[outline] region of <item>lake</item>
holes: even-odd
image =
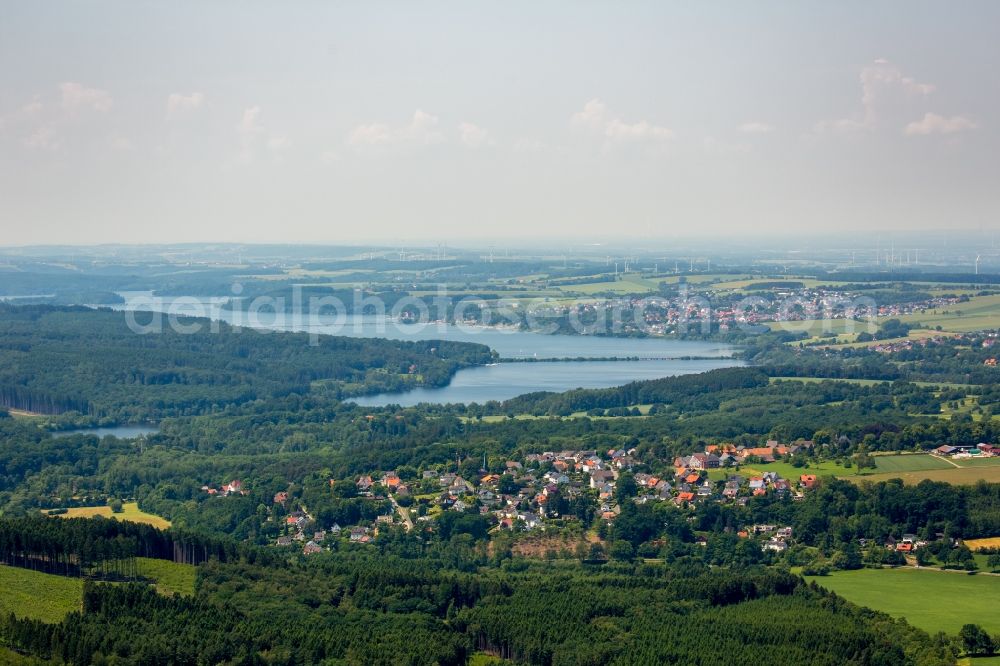
[[[53,432],[53,437],[64,437],[79,434],[95,435],[99,438],[110,435],[123,439],[130,439],[159,432],[159,428],[154,426],[138,425],[122,425],[108,427],[84,428]]]
[[[439,388],[418,388],[400,393],[385,393],[350,399],[361,406],[381,406],[392,404],[411,406],[423,402],[440,404],[449,403],[484,403],[491,400],[504,400],[526,393],[537,391],[550,391],[559,392],[577,388],[603,388],[617,386],[634,381],[701,372],[741,364],[733,359],[706,359],[700,360],[588,361],[503,363],[482,367],[463,369],[456,374],[448,386]]]
[[[504,363],[460,370],[447,387],[415,389],[404,393],[380,394],[356,399],[361,405],[473,402],[507,399],[531,391],[561,391],[577,388],[600,388],[621,385],[631,381],[694,373],[742,364],[731,357],[737,349],[721,343],[654,338],[622,338],[573,335],[548,335],[505,328],[464,326],[441,323],[403,324],[385,317],[353,315],[336,319],[331,315],[295,315],[283,313],[262,313],[252,323],[257,328],[370,338],[376,337],[403,340],[451,340],[484,344],[497,351],[502,358],[518,359],[589,358],[640,358],[635,361],[577,361]],[[122,292],[125,304],[110,306],[114,309],[205,317],[239,326],[251,323],[246,312],[222,309],[223,299],[181,297],[175,298],[155,298],[148,292]],[[136,315],[134,320],[141,325],[149,324],[152,316]],[[164,316],[163,326],[169,325]]]

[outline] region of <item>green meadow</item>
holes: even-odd
[[[81,609],[83,584],[81,579],[42,573],[20,568],[0,565],[0,613],[7,614],[12,613],[17,617],[34,619],[49,623],[60,622],[67,613]]]
[[[980,575],[903,567],[895,569],[863,569],[851,571],[838,571],[826,576],[807,578],[857,604],[903,618],[913,625],[931,633],[941,631],[955,635],[965,623],[978,624],[992,634],[1000,632],[1000,576]]]

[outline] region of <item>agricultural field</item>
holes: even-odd
[[[991,538],[986,538],[967,540],[964,541],[965,545],[974,551],[987,548],[1000,548],[1000,537],[989,537]]]
[[[880,340],[874,340],[866,342],[856,342],[846,338],[842,343],[839,339],[837,345],[826,345],[820,347],[834,347],[839,349],[846,348],[857,348],[874,347],[879,345],[903,342],[907,340],[922,340],[937,337],[953,337],[958,335],[957,333],[944,331],[939,331],[928,329],[911,329],[907,336]]]
[[[785,331],[805,333],[812,337],[820,337],[834,335],[849,335],[864,332],[875,333],[878,329],[875,320],[866,320],[860,321],[852,319],[840,318],[836,319],[819,319],[792,321],[764,322],[771,331]]]
[[[576,293],[588,295],[600,293],[609,293],[624,294],[656,292],[659,287],[658,282],[629,274],[629,276],[615,281],[575,284],[558,286],[565,293]]]
[[[925,328],[935,328],[940,325],[943,331],[960,332],[965,332],[996,328],[1000,327],[1000,294],[989,296],[977,296],[970,298],[968,302],[958,304],[946,310],[935,310],[897,317],[904,323],[918,323]]]
[[[57,515],[63,518],[88,518],[98,516],[133,522],[148,524],[159,529],[166,529],[171,526],[171,522],[159,516],[141,511],[135,502],[123,503],[123,512],[114,514],[109,506],[69,508],[66,513]]]
[[[904,567],[896,569],[863,569],[851,571],[838,571],[826,576],[807,578],[857,604],[884,612],[895,617],[902,617],[915,626],[931,633],[943,631],[954,636],[966,622],[978,624],[992,634],[1000,632],[1000,615],[995,611],[1000,605],[1000,576],[970,574]],[[940,603],[927,603],[929,599],[940,600]]]
[[[14,613],[16,616],[30,618],[49,623],[59,622],[67,613],[81,609],[83,585],[82,579],[37,572],[26,569],[0,565],[0,614]]]

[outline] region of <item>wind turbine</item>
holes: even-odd
[[[977,254],[975,261],[975,274],[978,275],[979,273],[979,266],[981,258],[981,255]]]

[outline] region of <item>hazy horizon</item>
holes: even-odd
[[[896,2],[877,3],[722,3],[713,5],[576,3],[481,5],[442,2],[365,4],[171,3],[30,3],[5,6],[0,42],[0,246],[209,243],[353,245],[516,243],[657,242],[714,236],[730,243],[742,238],[815,238],[823,234],[865,232],[864,246],[924,231],[991,235],[1000,224],[998,147],[1000,44],[992,33],[1000,22],[1000,4]]]

